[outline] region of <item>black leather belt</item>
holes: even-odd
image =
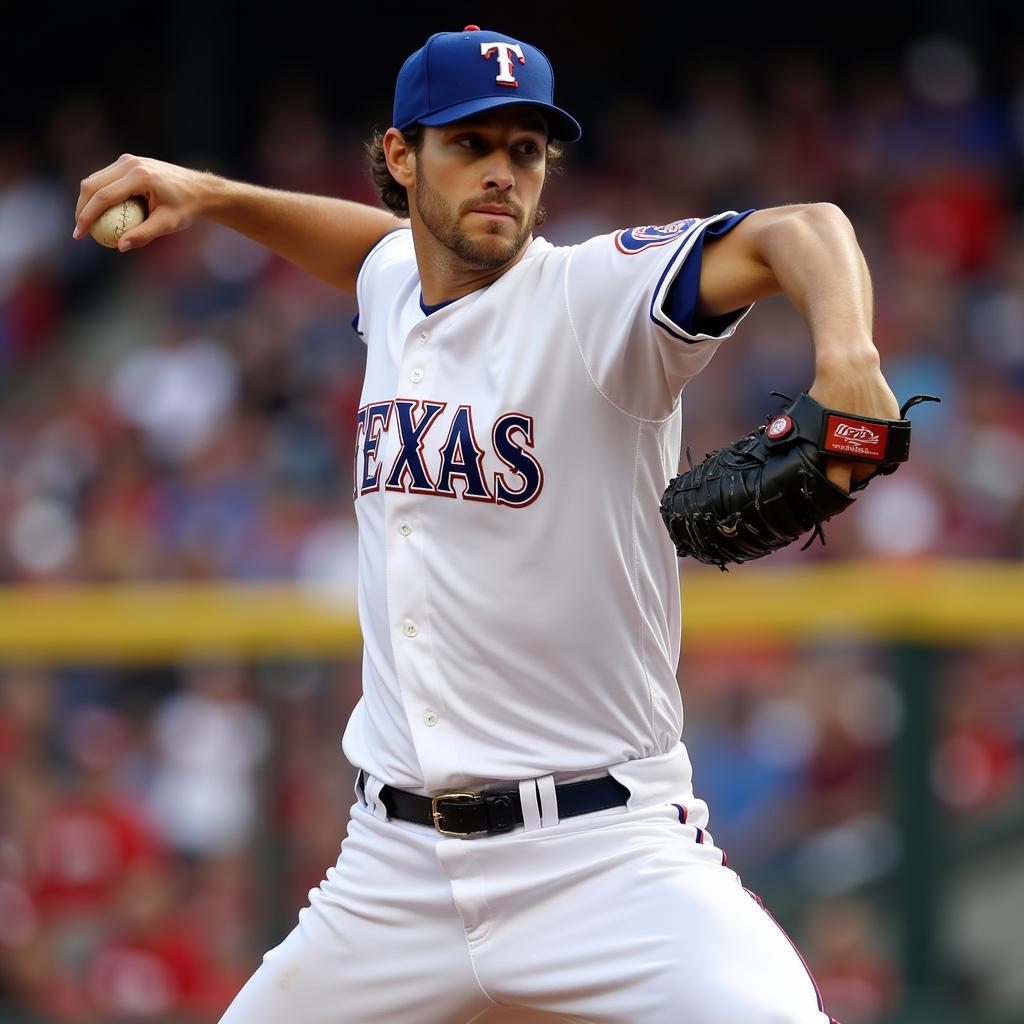
[[[380,798],[391,817],[432,827],[442,835],[462,837],[478,834],[495,834],[508,832],[524,821],[519,789],[486,791],[480,793],[458,792],[442,793],[430,798],[384,785],[380,792]],[[616,806],[626,806],[630,790],[609,775],[555,786],[559,820]],[[360,770],[359,782],[361,790],[366,775]]]

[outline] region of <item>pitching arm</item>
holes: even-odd
[[[76,211],[76,238],[85,237],[94,219],[104,210],[133,194],[146,197],[150,214],[143,223],[123,235],[118,246],[123,251],[144,246],[157,237],[185,229],[201,216],[241,233],[331,285],[354,295],[357,272],[366,254],[386,232],[408,223],[381,209],[345,199],[278,190],[227,179],[213,173],[186,168],[151,158],[123,154],[116,162],[82,180]]]

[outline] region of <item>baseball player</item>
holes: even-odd
[[[762,297],[783,292],[809,322],[817,356],[813,393],[825,404],[891,419],[898,411],[871,340],[871,280],[849,223],[836,207],[821,203],[683,217],[669,224],[626,228],[560,248],[534,233],[550,154],[582,134],[576,120],[554,103],[552,67],[539,48],[500,32],[469,26],[436,34],[406,60],[397,78],[393,124],[372,146],[375,179],[391,212],[337,199],[274,191],[128,154],[84,180],[76,214],[79,236],[101,210],[133,193],[147,197],[150,216],[122,238],[121,247],[141,246],[202,216],[232,227],[358,298],[356,330],[368,349],[351,475],[359,532],[359,612],[364,640],[363,693],[344,734],[344,753],[359,770],[348,836],[290,935],[270,951],[222,1018],[225,1024],[433,1024],[475,1021],[495,1007],[523,1007],[602,1024],[833,1024],[801,955],[755,894],[746,888],[709,832],[709,807],[693,790],[676,672],[681,639],[676,554],[659,518],[658,498],[677,465],[681,444],[680,393]],[[829,477],[847,489],[855,465],[834,459]]]

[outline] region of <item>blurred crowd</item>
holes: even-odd
[[[150,1019],[216,1020],[252,970],[284,917],[289,928],[308,891],[337,859],[355,778],[340,753],[340,729],[358,695],[358,668],[353,665],[246,666],[220,656],[179,667],[141,670],[11,668],[0,683],[0,1008],[24,1007],[44,1020],[95,1021]]]
[[[291,578],[351,595],[356,581],[351,467],[365,350],[351,326],[355,302],[232,232],[203,222],[126,256],[70,237],[80,180],[135,147],[117,135],[102,101],[80,95],[57,102],[40,136],[0,138],[0,583]],[[799,202],[833,201],[848,214],[873,274],[877,347],[897,398],[928,391],[943,402],[914,409],[913,459],[882,487],[868,489],[802,558],[1021,558],[1024,547],[1024,76],[1006,96],[989,93],[968,51],[935,39],[912,47],[899,67],[862,69],[840,84],[816,61],[779,64],[761,95],[728,70],[694,73],[684,100],[670,111],[627,101],[610,107],[547,187],[544,238],[566,244],[619,227]],[[0,677],[0,1006],[29,1008],[46,1020],[216,1019],[269,943],[290,928],[297,910],[338,854],[354,781],[338,740],[360,685],[356,663],[256,666],[219,659],[143,670],[10,668]],[[696,792],[710,803],[712,835],[748,883],[795,885],[809,908],[795,933],[835,1016],[848,1024],[879,1022],[900,1000],[898,945],[884,909],[861,893],[901,863],[893,756],[904,723],[901,697],[883,653],[776,650],[685,656],[682,677]],[[941,804],[961,821],[998,811],[1016,796],[1024,774],[1024,670],[1019,653],[977,650],[951,657],[944,667],[931,781]],[[773,389],[793,393],[811,386],[814,356],[806,326],[783,298],[761,301],[684,395],[684,434],[695,458],[763,421]],[[243,163],[211,170],[274,187],[374,201],[358,143],[369,127],[333,125],[313,95],[298,90],[271,105]]]

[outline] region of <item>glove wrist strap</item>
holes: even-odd
[[[911,425],[909,420],[886,420],[852,414],[824,407],[806,393],[802,394],[788,409],[770,422],[765,429],[766,443],[770,448],[785,447],[800,439],[809,442],[824,454],[852,460],[877,464],[906,462],[909,456]]]

